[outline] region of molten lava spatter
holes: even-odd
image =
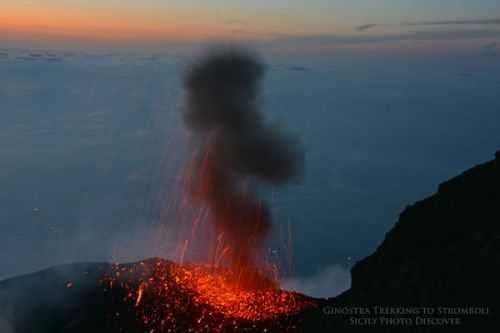
[[[232,51],[211,54],[197,62],[187,71],[183,81],[186,97],[184,112],[184,120],[195,144],[192,158],[185,164],[185,188],[191,204],[198,209],[206,212],[193,220],[193,236],[203,215],[210,224],[215,237],[208,248],[210,266],[176,265],[159,260],[132,268],[116,266],[115,272],[106,281],[108,287],[128,290],[124,299],[135,307],[141,318],[146,332],[233,332],[262,330],[282,332],[295,329],[293,325],[277,319],[295,314],[315,304],[311,299],[301,295],[280,290],[274,276],[275,270],[265,254],[267,241],[272,227],[272,219],[269,207],[252,189],[259,183],[282,185],[298,178],[301,174],[303,155],[294,137],[284,132],[277,126],[268,123],[259,107],[259,87],[265,71],[265,65],[250,52]],[[180,260],[184,262],[189,243],[197,240],[192,237],[182,242]]]
[[[308,308],[316,306],[314,300],[302,295],[273,288],[248,290],[240,288],[235,281],[236,277],[228,270],[211,268],[206,266],[185,265],[181,266],[159,259],[132,266],[116,265],[113,275],[105,279],[105,287],[110,288],[122,288],[127,291],[123,300],[133,306],[144,325],[145,332],[214,332],[255,331],[259,329],[270,331],[287,332],[295,330],[293,325],[277,319],[293,315]]]
[[[195,300],[201,304],[206,304],[211,306],[217,311],[229,317],[251,320],[259,320],[272,319],[283,314],[290,314],[298,311],[303,308],[303,304],[297,301],[294,294],[276,289],[260,289],[246,290],[241,288],[234,282],[235,278],[230,271],[216,271],[207,267],[191,266],[177,267],[171,271],[175,279],[184,288],[191,289],[196,293]]]
[[[218,237],[223,237],[227,250],[221,258],[237,276],[240,284],[251,288],[268,288],[267,279],[270,273],[263,257],[266,248],[265,244],[272,228],[272,219],[269,206],[252,190],[257,183],[282,185],[297,179],[301,174],[303,155],[294,137],[283,132],[281,128],[268,122],[259,106],[259,88],[265,72],[265,65],[254,54],[241,50],[227,50],[210,54],[191,65],[183,80],[185,93],[184,122],[191,135],[194,144],[193,157],[185,167],[186,188],[194,207],[208,209],[207,219]]]

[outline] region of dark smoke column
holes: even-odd
[[[271,217],[267,206],[249,190],[248,184],[257,180],[278,185],[285,183],[300,175],[303,160],[302,154],[294,138],[265,123],[263,116],[259,109],[257,100],[260,82],[264,74],[264,67],[254,55],[240,50],[226,50],[208,54],[192,65],[186,73],[184,81],[187,97],[184,119],[186,125],[196,141],[197,149],[191,162],[186,169],[188,189],[196,203],[207,206],[210,214],[209,218],[217,234],[224,240],[225,250],[224,254],[233,270],[245,285],[253,287],[261,287],[265,275],[262,256],[265,239],[271,227]]]

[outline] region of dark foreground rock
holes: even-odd
[[[351,271],[353,287],[338,299],[354,304],[423,307],[429,307],[435,314],[420,317],[443,320],[412,327],[414,332],[437,331],[447,329],[457,331],[470,332],[474,329],[484,332],[500,331],[500,151],[494,160],[477,166],[450,180],[441,184],[434,195],[407,208],[401,214],[399,220],[374,253],[356,264]],[[393,330],[403,330],[397,324]],[[459,323],[453,322],[452,318],[457,318]]]
[[[0,333],[113,332],[165,332],[212,331],[281,332],[286,331],[309,332],[339,332],[362,331],[387,332],[496,332],[500,331],[500,156],[497,152],[496,159],[478,166],[440,185],[436,194],[405,209],[397,223],[374,253],[356,264],[352,270],[352,288],[338,297],[330,299],[313,299],[297,295],[297,302],[308,303],[300,311],[257,320],[235,319],[199,302],[196,296],[172,278],[168,285],[169,296],[162,299],[162,310],[171,302],[174,309],[169,315],[175,317],[175,326],[164,325],[157,329],[144,322],[144,311],[155,311],[157,295],[148,295],[148,288],[139,303],[150,306],[138,311],[137,296],[142,284],[151,277],[157,277],[156,264],[168,269],[179,266],[160,259],[152,259],[142,263],[119,265],[122,275],[116,276],[118,266],[101,263],[66,265],[0,282]],[[161,311],[152,317],[155,321],[163,315]]]

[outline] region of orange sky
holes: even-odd
[[[31,1],[15,0],[14,3],[3,4],[0,13],[0,32],[14,34],[27,34],[34,35],[41,34],[47,36],[67,38],[110,39],[146,39],[150,40],[163,39],[181,40],[232,39],[264,39],[284,35],[308,34],[345,31],[352,31],[351,24],[334,24],[332,20],[322,21],[298,11],[285,8],[242,8],[226,4],[212,5],[176,1],[165,3],[144,0],[144,3],[131,1],[115,2],[109,0],[100,2],[75,0],[76,1],[58,0]]]
[[[156,19],[123,11],[119,13],[110,13],[105,10],[73,10],[52,8],[28,7],[18,7],[12,6],[0,12],[0,30],[16,33],[28,33],[50,35],[57,37],[79,37],[103,39],[140,38],[159,38],[188,39],[198,37],[212,37],[220,35],[224,32],[216,29],[207,29],[207,27],[192,21],[188,24],[184,23],[186,19],[177,15],[166,17],[160,22]]]
[[[27,41],[32,42],[43,41],[57,42],[101,41],[106,44],[113,42],[172,41],[254,40],[269,39],[291,36],[353,36],[362,37],[385,34],[383,25],[365,32],[356,31],[356,25],[377,22],[395,24],[392,33],[404,33],[418,28],[397,27],[397,22],[428,21],[427,11],[415,11],[415,8],[398,8],[386,5],[388,0],[383,0],[375,5],[369,0],[352,0],[348,2],[337,0],[315,0],[310,2],[302,0],[202,0],[111,0],[0,0],[0,37],[5,41]],[[496,36],[489,34],[482,43],[492,42]],[[298,47],[310,48],[311,46],[298,43]],[[456,14],[448,18],[466,17]],[[456,40],[450,39],[453,45],[459,44]],[[331,47],[326,43],[319,43],[323,47]],[[345,47],[354,47],[354,44],[347,43]],[[420,41],[414,41],[413,44],[425,44]],[[399,41],[388,44],[405,44]],[[440,38],[436,43],[444,44]],[[457,30],[466,28],[458,26]],[[411,13],[416,13],[413,19]]]

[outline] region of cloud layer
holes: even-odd
[[[477,20],[439,20],[427,21],[407,22],[394,25],[395,24],[366,24],[357,26],[354,28],[358,31],[366,31],[374,28],[383,27],[400,26],[398,27],[419,26],[433,26],[440,25],[438,26],[447,25],[500,25],[500,19],[481,19]]]

